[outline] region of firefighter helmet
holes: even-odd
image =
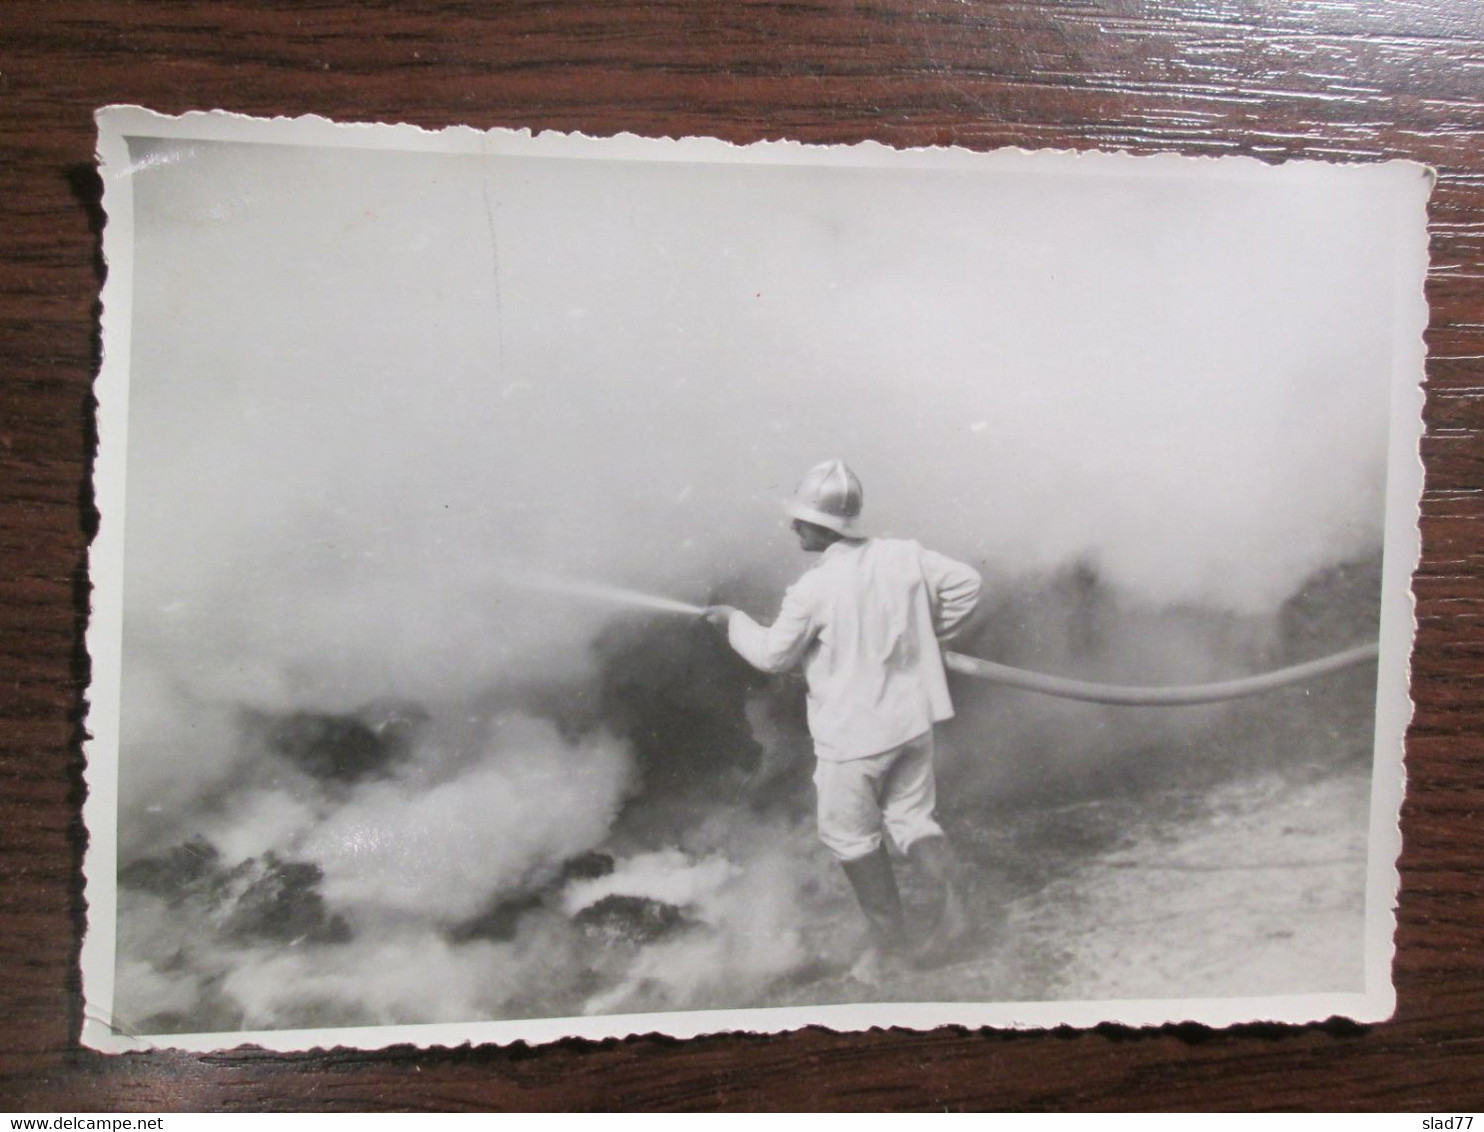
[[[855,536],[863,502],[862,484],[855,473],[841,460],[833,459],[817,465],[807,472],[796,489],[793,498],[785,502],[785,510],[791,517],[829,529],[843,536]]]

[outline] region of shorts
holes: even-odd
[[[837,859],[848,862],[871,855],[882,845],[883,829],[902,853],[915,842],[944,833],[933,817],[936,801],[933,767],[933,734],[930,730],[904,744],[868,757],[839,762],[818,760],[815,773],[819,838]]]

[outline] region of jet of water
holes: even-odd
[[[563,595],[661,612],[698,616],[704,612],[702,607],[672,599],[606,584],[572,580],[540,575],[506,578],[510,583],[525,589]]]

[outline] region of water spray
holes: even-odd
[[[550,576],[535,575],[506,579],[510,584],[526,589],[658,612],[699,616],[705,611],[702,607],[668,598],[605,584],[570,580]]]

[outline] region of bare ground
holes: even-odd
[[[959,960],[931,971],[903,971],[879,988],[867,988],[846,975],[851,950],[862,938],[860,919],[843,881],[831,888],[810,935],[821,956],[817,966],[797,973],[769,996],[773,1002],[914,1001],[1078,1001],[1259,996],[1361,989],[1369,767],[1348,760],[1342,765],[1284,773],[1266,771],[1202,791],[1175,789],[1137,799],[1110,799],[1002,814],[994,822],[953,829],[976,930]],[[904,865],[900,867],[909,914],[920,898]]]

